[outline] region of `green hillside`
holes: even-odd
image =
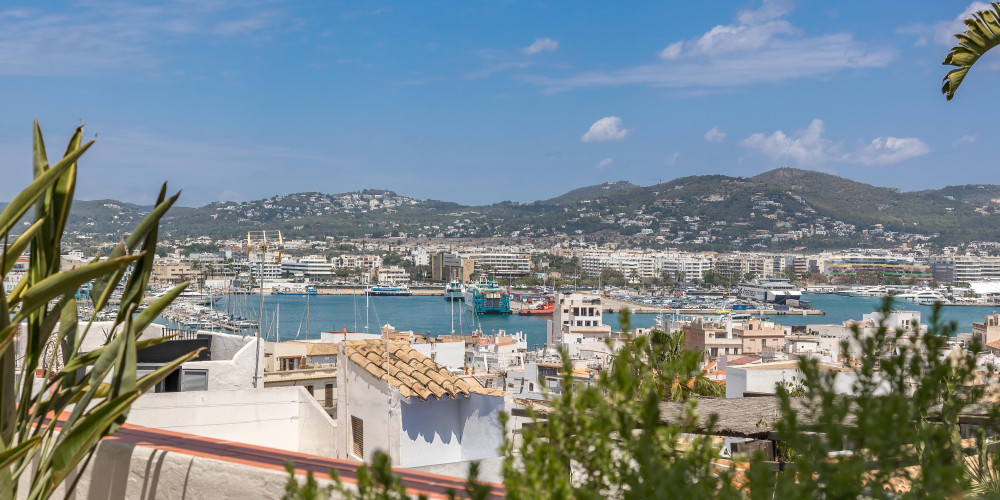
[[[482,206],[468,206],[446,201],[413,199],[390,191],[374,190],[328,194],[314,192],[289,194],[248,202],[217,202],[198,208],[176,207],[163,221],[164,238],[204,237],[239,238],[254,229],[279,229],[289,238],[417,236],[421,237],[478,238],[491,237],[523,239],[596,235],[626,239],[633,244],[721,250],[772,248],[841,248],[861,245],[894,246],[907,241],[949,244],[980,240],[1000,241],[1000,187],[989,185],[957,186],[909,193],[891,188],[873,186],[824,173],[784,167],[747,178],[718,175],[689,176],[650,186],[638,186],[622,181],[574,189],[561,196],[529,203],[505,202]],[[148,208],[106,199],[75,204],[69,230],[101,240],[118,240],[142,218]]]

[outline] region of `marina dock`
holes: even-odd
[[[604,306],[603,311],[607,313],[615,314],[626,308],[636,314],[717,314],[733,312],[729,310],[690,308],[663,308],[653,307],[646,304],[640,304],[609,297],[603,297],[602,302]],[[812,309],[790,308],[786,310],[780,310],[772,308],[759,308],[738,311],[736,312],[758,315],[779,315],[802,316],[822,316],[826,313],[822,310]]]

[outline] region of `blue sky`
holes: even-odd
[[[452,2],[299,2],[216,0],[130,3],[93,1],[6,4],[0,12],[0,152],[0,199],[8,199],[30,179],[30,121],[37,115],[54,153],[81,119],[99,140],[82,162],[78,196],[83,199],[113,198],[148,204],[162,180],[183,191],[181,205],[198,206],[214,200],[242,201],[301,191],[343,192],[365,188],[389,188],[405,195],[480,204],[505,200],[534,201],[586,185],[622,179],[645,185],[693,174],[753,175],[782,165],[815,169],[875,184],[912,190],[970,183],[1000,183],[995,157],[1000,130],[991,126],[998,104],[991,98],[1000,78],[1000,55],[987,55],[950,103],[938,91],[946,68],[940,65],[965,14],[986,4],[948,1],[556,2],[482,1]]]

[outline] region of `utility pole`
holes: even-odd
[[[254,388],[259,388],[260,368],[260,354],[262,339],[264,303],[264,265],[269,255],[274,255],[274,262],[279,265],[283,248],[283,242],[280,231],[273,231],[269,233],[265,230],[248,232],[247,239],[247,260],[250,260],[251,255],[258,255],[260,270],[258,283],[259,291],[259,305],[258,326],[256,334],[256,345],[255,368],[253,382]]]

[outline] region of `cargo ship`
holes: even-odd
[[[476,314],[511,314],[510,301],[510,296],[506,289],[499,286],[492,278],[482,277],[478,281],[469,283],[465,288],[464,302]]]
[[[464,294],[461,282],[457,281],[450,281],[445,287],[443,296],[445,301],[460,301],[464,300]]]
[[[373,286],[366,289],[365,293],[369,296],[410,296],[413,294],[406,284],[402,285],[394,286]]]

